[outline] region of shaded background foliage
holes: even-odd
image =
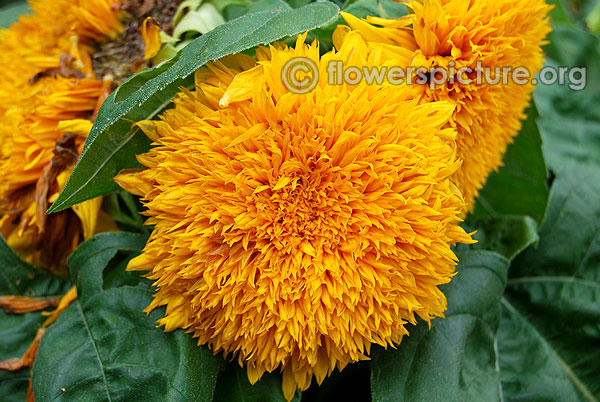
[[[298,401],[330,401],[345,393],[354,400],[395,401],[544,401],[600,401],[600,6],[595,1],[555,0],[552,18],[554,30],[546,47],[548,66],[587,66],[587,88],[576,93],[566,85],[538,86],[523,129],[506,154],[504,167],[492,174],[473,213],[463,225],[476,231],[477,245],[457,247],[460,262],[456,278],[444,288],[449,305],[445,320],[435,319],[430,330],[421,322],[396,349],[374,348],[371,361],[355,364],[294,398]],[[143,247],[148,231],[140,218],[138,202],[126,193],[112,193],[102,205],[126,233],[100,234],[82,245],[68,261],[80,297],[46,332],[34,369],[34,392],[38,400],[133,401],[283,401],[280,377],[275,372],[251,387],[243,369],[200,346],[181,330],[166,334],[154,325],[162,310],[147,315],[141,311],[151,300],[152,290],[148,281],[124,270],[127,261]],[[21,260],[0,240],[0,293],[47,297],[64,293],[71,282],[38,271]],[[234,4],[224,9],[227,21],[251,12],[275,12],[290,33],[317,26],[311,33],[327,50],[337,19],[300,10],[296,20],[284,13],[307,5],[311,0],[261,0]],[[0,360],[23,354],[44,318],[38,313],[16,316],[0,312]],[[126,111],[117,104],[126,99],[149,99],[158,87],[153,80],[171,65],[139,74],[117,92],[113,103],[106,106],[105,116],[116,124]],[[271,19],[262,13],[230,33],[246,42],[236,47],[213,48],[207,59],[229,50],[243,50],[280,33],[261,27]],[[402,16],[406,7],[388,0],[352,0],[332,2],[355,15]],[[0,395],[3,401],[24,401],[29,369],[15,373],[0,372]],[[0,2],[0,26],[8,26],[27,6],[21,1]],[[114,190],[103,182],[88,183],[82,192],[101,194]],[[149,145],[140,140],[128,152],[142,153]],[[94,164],[83,161],[81,171],[96,172]],[[149,106],[137,109],[139,115],[156,109]],[[168,82],[186,83],[186,77],[179,76]],[[192,52],[179,58],[189,64]],[[94,154],[97,163],[108,156]],[[120,169],[122,161],[116,160],[114,169]],[[73,192],[83,188],[75,182]]]

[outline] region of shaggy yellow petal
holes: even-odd
[[[62,132],[67,132],[81,136],[86,139],[92,128],[93,124],[91,121],[84,119],[75,119],[73,120],[67,120],[59,122],[56,128],[57,131]]]

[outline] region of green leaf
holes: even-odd
[[[83,302],[87,301],[90,297],[102,291],[103,279],[103,272],[111,260],[116,256],[118,251],[123,251],[138,252],[142,250],[146,243],[148,235],[123,232],[108,232],[95,235],[90,239],[83,243],[72,253],[67,262],[70,268],[72,278],[77,287],[78,293],[78,298]]]
[[[248,402],[287,402],[283,395],[281,383],[281,376],[273,373],[270,374],[266,373],[256,384],[251,385],[248,379],[245,368],[242,368],[236,363],[231,362],[227,367],[219,376],[214,397],[215,402],[239,401]],[[298,390],[292,402],[300,402],[300,392]]]
[[[194,40],[173,59],[128,80],[105,101],[85,145],[83,152],[65,188],[48,212],[56,212],[97,196],[107,194],[118,189],[113,177],[123,168],[140,167],[134,155],[148,151],[150,142],[138,129],[131,129],[132,124],[141,120],[154,118],[168,105],[181,86],[192,87],[192,73],[208,61],[251,48],[260,44],[269,43],[284,37],[306,32],[334,21],[338,14],[339,8],[330,2],[318,2],[298,9],[262,12],[246,15],[222,25]]]
[[[251,3],[247,9],[246,13],[251,13],[265,11],[281,11],[293,9],[289,4],[282,0],[258,0]]]
[[[0,28],[7,28],[13,23],[17,21],[19,16],[30,12],[31,11],[28,4],[26,0],[9,0],[7,1],[5,0],[4,4],[0,5]]]
[[[146,243],[147,235],[118,232],[98,234],[78,247],[68,260],[73,279],[77,286],[78,298],[47,331],[43,338],[35,364],[33,385],[36,401],[114,401],[118,400],[137,401],[211,401],[218,375],[224,363],[222,357],[213,355],[207,348],[197,346],[196,341],[182,330],[166,333],[155,322],[165,314],[164,308],[158,309],[147,315],[143,311],[151,302],[153,292],[149,281],[145,279],[133,286],[123,286],[106,289],[107,284],[103,279],[103,270],[111,265],[118,253],[124,251],[131,255],[140,251]],[[124,269],[127,259],[117,263],[116,269]],[[113,284],[119,283],[112,278]]]
[[[553,185],[547,212],[539,232],[540,240],[537,247],[529,249],[515,261],[511,270],[511,277],[541,273],[548,275],[562,275],[578,277],[590,280],[600,280],[600,258],[596,258],[600,252],[600,169],[591,167],[572,168],[557,178]]]
[[[538,116],[537,109],[533,105],[528,111],[528,117],[513,144],[509,145],[503,161],[504,165],[496,172],[491,173],[484,188],[480,192],[473,213],[474,217],[498,217],[508,215],[528,215],[539,221],[543,218],[548,198],[547,179],[547,171],[541,148],[541,140],[536,120]]]
[[[125,191],[121,191],[109,194],[103,198],[102,208],[107,214],[111,216],[121,230],[130,232],[149,233],[149,227],[144,225],[144,219],[140,214],[143,208],[135,196]]]
[[[407,14],[408,11],[406,5],[390,0],[360,0],[349,3],[343,10],[359,18],[364,18],[368,16],[379,16],[385,18],[399,18]]]
[[[228,18],[228,13],[230,9],[239,7],[242,8],[247,6],[253,0],[216,0],[211,2],[220,13],[224,16],[227,21],[240,16],[241,15],[237,15],[232,18]]]
[[[567,74],[565,82],[552,85],[538,85],[535,91],[535,97],[540,113],[540,130],[544,142],[543,146],[544,154],[550,168],[558,174],[573,165],[584,164],[600,166],[600,36],[591,34],[583,29],[561,25],[554,28],[551,38],[553,43],[546,48],[549,58],[546,65],[555,69],[565,66],[569,67],[586,68],[584,90],[577,86],[579,78],[574,69]],[[570,73],[575,75],[569,78]]]
[[[461,251],[474,250],[473,249],[494,251],[502,255],[511,260],[531,245],[536,244],[539,239],[537,231],[538,225],[536,221],[527,216],[516,216],[514,217],[488,218],[478,218],[468,217],[463,226],[464,226],[468,233],[477,231],[472,237],[479,242],[472,245],[465,245],[461,244],[457,245],[457,250]]]
[[[589,26],[590,31],[596,34],[600,33],[600,2],[596,1],[595,5],[588,15],[587,14],[586,21],[588,28]]]
[[[557,23],[572,24],[573,17],[567,8],[569,8],[568,4],[568,0],[548,0],[547,3],[554,6],[554,7],[551,11],[550,15],[553,23]]]
[[[66,279],[56,277],[49,273],[36,268],[20,259],[7,244],[2,236],[0,236],[0,295],[16,295],[32,297],[58,297],[66,292],[70,283]],[[33,340],[38,329],[45,318],[38,312],[20,315],[7,314],[0,308],[0,360],[21,357]],[[8,372],[0,371],[0,392],[3,401],[22,401],[26,399],[30,369],[24,369],[17,372]]]
[[[500,318],[500,300],[505,286],[508,261],[498,254],[484,251],[472,251],[461,255],[457,276],[443,289],[448,299],[448,309],[445,319],[434,319],[430,331],[425,322],[409,329],[410,335],[403,340],[396,350],[374,349],[372,356],[372,370],[371,381],[373,402],[390,401],[396,402],[409,401],[496,401],[500,399],[499,380],[495,349],[495,334]]]
[[[235,4],[233,0],[227,0],[233,3],[230,7],[225,8],[223,14],[227,22],[228,21],[248,14],[265,11],[275,11],[288,10],[292,8],[298,8],[293,6],[282,0],[255,0],[239,1],[240,4]],[[306,2],[311,4],[311,1]],[[306,4],[302,4],[303,7]]]
[[[29,347],[42,323],[46,318],[39,313],[41,312],[35,312],[21,315],[7,314],[0,308],[0,360],[18,358],[22,356]],[[25,368],[15,372],[0,371],[0,393],[2,401],[11,402],[9,401],[21,402],[26,400],[27,393],[30,374],[30,368]]]
[[[396,1],[390,0],[380,0],[380,16],[384,18],[391,18],[396,19],[404,16],[408,14],[408,9],[405,4],[400,3]]]
[[[600,399],[600,350],[598,346],[600,340],[600,169],[588,167],[571,169],[558,176],[552,187],[547,213],[539,232],[540,239],[537,247],[531,247],[518,257],[511,266],[499,339],[501,370],[506,399],[533,401],[543,400],[596,401]]]
[[[572,119],[565,119],[557,117],[541,120],[540,124],[540,128],[544,134],[544,152],[547,157],[549,165],[553,171],[559,174],[563,171],[577,165],[591,165],[600,166],[600,122],[592,121],[580,117]]]
[[[67,281],[63,278],[59,278],[46,271],[37,268],[23,261],[10,247],[0,234],[0,295],[19,295],[31,297],[38,297],[63,294],[65,290],[65,284]]]
[[[293,8],[298,8],[306,5],[312,2],[312,0],[286,0],[287,3]]]
[[[498,349],[502,382],[502,389],[503,399],[509,401],[515,400],[536,402],[541,401],[574,401],[581,400],[569,376],[579,381],[568,366],[560,357],[544,337],[520,312],[505,299],[503,299],[502,319],[498,334]],[[594,401],[593,396],[587,400]]]
[[[197,401],[210,402],[223,359],[214,355],[206,348],[196,346],[194,339],[182,330],[166,333],[156,327],[155,321],[165,313],[161,309],[147,315],[142,311],[152,299],[152,290],[133,287],[112,288],[93,295],[84,303],[78,299],[69,307],[47,331],[42,340],[33,373],[33,389],[37,402],[54,401]]]
[[[26,401],[28,386],[30,375],[30,370],[26,368],[16,372],[12,372],[0,371],[0,393],[3,397],[3,402],[21,402]]]

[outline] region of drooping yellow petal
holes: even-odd
[[[102,197],[97,197],[92,199],[85,201],[72,207],[74,212],[79,218],[81,222],[83,230],[84,238],[86,240],[92,237],[96,232],[96,226],[100,209],[102,202]]]
[[[60,121],[57,126],[56,130],[60,132],[67,132],[81,136],[87,138],[88,135],[92,128],[93,124],[92,122],[86,119],[74,119],[70,120]]]
[[[140,176],[140,169],[128,169],[120,172],[114,179],[117,184],[129,192],[136,195],[141,196],[146,194],[152,190],[148,183],[146,179]]]
[[[248,70],[236,75],[235,77],[219,101],[220,107],[227,107],[230,103],[247,100],[251,98],[253,91],[253,87],[262,72],[262,66],[257,66],[252,69]]]
[[[52,312],[42,315],[49,315],[42,325],[43,329],[47,327],[55,321],[60,315],[71,303],[77,299],[77,291],[76,286],[72,286],[67,292],[61,299],[56,309]]]
[[[146,121],[141,121],[134,124],[135,127],[137,127],[142,130],[143,133],[149,138],[154,141],[158,141],[159,135],[157,129],[157,123],[154,121],[148,120],[144,120]]]
[[[144,41],[145,49],[144,59],[147,60],[151,59],[159,53],[161,46],[160,27],[153,18],[149,17],[144,20],[142,27],[142,37]]]

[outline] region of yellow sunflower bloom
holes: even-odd
[[[344,12],[344,18],[353,30],[359,32],[366,41],[396,48],[400,52],[412,51],[410,65],[417,67],[439,67],[446,70],[466,68],[491,71],[490,76],[497,77],[496,67],[526,67],[532,78],[543,66],[543,53],[541,48],[550,29],[548,14],[551,7],[541,0],[414,0],[405,2],[412,13],[405,17],[395,20],[369,17],[364,21]],[[511,81],[494,85],[485,82],[466,84],[459,83],[439,85],[433,89],[426,85],[421,86],[421,98],[423,102],[444,100],[454,104],[456,109],[449,125],[457,129],[457,152],[463,163],[454,178],[466,201],[469,209],[473,208],[473,202],[491,172],[501,166],[503,156],[508,145],[519,132],[525,109],[531,98],[533,84],[520,85]],[[336,36],[343,36],[344,28]]]
[[[63,273],[66,269],[65,259],[81,241],[90,237],[98,230],[98,224],[108,220],[98,220],[102,198],[97,198],[75,206],[72,210],[46,216],[45,211],[62,190],[86,139],[100,105],[116,85],[147,65],[143,56],[160,48],[160,41],[156,41],[159,27],[154,25],[153,41],[146,40],[141,29],[143,20],[150,19],[170,30],[179,2],[174,0],[161,0],[152,7],[142,0],[34,0],[30,2],[33,13],[23,17],[8,29],[0,31],[0,62],[4,67],[0,83],[0,168],[0,231],[14,249],[31,263]]]
[[[119,20],[119,11],[112,0],[98,0],[58,1],[38,0],[30,2],[33,13],[0,33],[0,60],[6,73],[0,80],[0,171],[2,175],[0,186],[0,231],[14,249],[31,263],[51,269],[56,272],[65,272],[65,259],[79,243],[82,236],[89,237],[95,230],[101,199],[92,200],[79,205],[75,211],[46,216],[46,209],[62,189],[76,161],[92,124],[93,115],[105,93],[110,90],[110,79],[103,81],[97,79],[92,69],[90,52],[96,43],[117,35],[124,29]],[[58,127],[70,121],[85,122],[65,130]]]
[[[328,61],[340,60],[366,63],[366,45],[357,34],[352,46],[320,57],[318,44],[306,45],[302,35],[293,49],[279,44],[257,51],[258,63],[244,55],[230,56],[197,71],[195,92],[185,91],[176,96],[174,109],[165,112],[161,121],[145,121],[137,124],[154,142],[154,148],[137,158],[147,169],[122,172],[115,180],[128,191],[141,196],[155,228],[142,254],[131,261],[127,269],[147,271],[158,291],[147,311],[166,305],[166,316],[158,322],[168,331],[183,327],[216,352],[235,355],[246,368],[252,384],[266,372],[282,369],[284,396],[290,401],[297,388],[306,389],[314,376],[319,384],[335,369],[368,357],[372,342],[384,346],[398,344],[407,332],[406,324],[441,316],[446,308],[445,296],[437,287],[452,280],[456,259],[450,245],[472,241],[458,225],[464,201],[449,179],[461,165],[451,145],[455,130],[444,128],[454,109],[447,101],[418,105],[406,87],[398,89],[383,85],[328,85],[326,77],[321,77],[314,91],[304,95],[292,93],[282,84],[281,70],[298,56],[310,61],[325,72]]]
[[[45,210],[63,188],[92,125],[93,115],[105,93],[110,90],[110,79],[103,81],[96,78],[92,69],[90,52],[96,43],[118,35],[123,29],[114,0],[38,0],[30,2],[33,14],[21,18],[19,22],[0,32],[0,60],[6,73],[0,80],[0,175],[0,231],[14,249],[31,263],[64,273],[66,258],[82,239],[92,235],[95,231],[101,199],[90,200],[78,206],[75,210],[47,216]]]

